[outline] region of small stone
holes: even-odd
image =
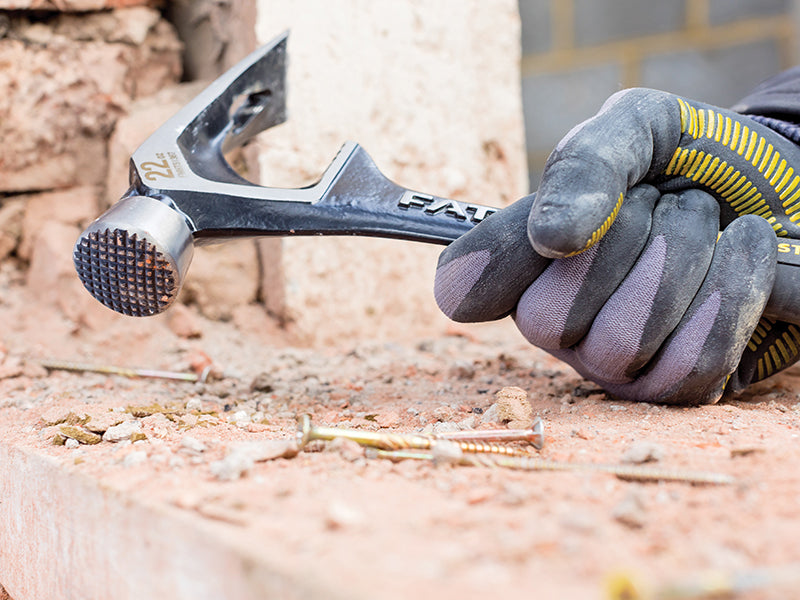
[[[623,525],[633,529],[643,528],[647,520],[646,515],[645,504],[641,494],[631,491],[623,499],[612,511],[612,517]]]
[[[180,448],[181,450],[191,454],[200,454],[206,451],[207,448],[205,444],[193,437],[187,435],[182,438]]]
[[[48,409],[40,415],[40,419],[44,424],[46,426],[52,426],[65,423],[71,414],[70,409],[61,407],[54,407]]]
[[[115,443],[127,440],[134,441],[133,438],[134,434],[141,433],[141,422],[133,420],[131,421],[127,421],[111,427],[106,430],[102,437],[103,441]]]
[[[186,411],[198,411],[202,410],[202,401],[198,398],[192,398],[186,402]]]
[[[458,423],[450,421],[444,422],[438,422],[433,425],[432,432],[434,435],[457,432],[462,430]]]
[[[473,363],[465,361],[460,361],[452,365],[449,372],[449,375],[458,379],[465,380],[473,379],[476,372],[475,366]]]
[[[296,455],[299,451],[296,441],[292,439],[283,439],[281,440],[269,440],[245,442],[241,442],[231,446],[226,457],[211,464],[211,471],[219,480],[237,480],[251,469],[255,463],[280,458],[290,458]]]
[[[186,304],[175,303],[169,312],[168,325],[170,329],[176,336],[187,339],[193,339],[202,337],[202,328],[198,317]]]
[[[533,418],[533,410],[531,405],[527,398],[527,392],[519,387],[510,386],[503,388],[495,394],[495,401],[499,418],[501,422],[516,421],[520,421],[530,424]]]
[[[71,409],[59,407],[54,407],[47,410],[41,414],[40,418],[46,426],[51,426],[60,424],[77,425],[82,425],[88,420],[88,416],[84,414],[78,414]]]
[[[266,372],[262,372],[255,377],[250,386],[250,391],[253,392],[269,393],[274,391],[274,380],[271,374]]]
[[[104,411],[106,412],[88,413],[88,419],[84,425],[85,428],[96,433],[102,434],[110,428],[126,421],[129,417],[128,414],[110,411]]]
[[[335,438],[328,443],[325,447],[325,451],[338,453],[343,459],[351,462],[364,458],[364,450],[362,446],[353,440],[342,438]]]
[[[397,412],[392,411],[385,413],[379,413],[375,418],[376,423],[383,428],[390,428],[397,427],[401,422],[400,416]]]
[[[239,410],[234,413],[230,418],[230,422],[240,427],[244,427],[251,422],[250,416],[247,412],[243,410]]]
[[[648,441],[637,441],[630,444],[626,449],[621,457],[621,461],[625,463],[640,464],[650,462],[656,462],[662,459],[664,455],[664,450],[662,446],[656,443]]]
[[[79,442],[75,439],[71,438],[67,438],[64,442],[64,445],[66,448],[73,449],[80,447],[80,442]]]
[[[99,435],[77,426],[63,425],[59,429],[60,433],[67,438],[72,438],[83,444],[91,445],[100,443],[102,437]]]
[[[254,466],[254,461],[249,457],[243,454],[232,453],[221,460],[211,463],[210,468],[212,474],[222,481],[232,481],[237,480],[249,471]]]
[[[481,423],[486,424],[496,424],[501,422],[500,418],[497,404],[495,403],[485,410],[481,416]]]

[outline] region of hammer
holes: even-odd
[[[306,235],[362,235],[448,244],[498,209],[446,199],[402,188],[385,177],[361,146],[347,141],[316,184],[299,190],[258,186],[239,176],[225,160],[225,153],[244,144],[260,132],[286,121],[286,32],[234,65],[149,137],[133,154],[130,161],[130,188],[122,198],[84,231],[74,246],[73,259],[78,274],[85,288],[104,305],[127,316],[150,316],[164,311],[176,300],[189,268],[194,246],[243,237]]]
[[[99,301],[116,312],[131,316],[151,316],[165,311],[177,298],[190,265],[194,246],[244,237],[310,235],[359,235],[448,244],[499,209],[451,200],[403,188],[385,177],[362,147],[347,141],[316,184],[296,190],[258,186],[241,177],[226,161],[225,154],[252,139],[256,134],[286,121],[286,45],[288,33],[284,33],[237,63],[152,134],[133,154],[130,161],[130,188],[118,202],[87,227],[74,245],[73,262],[84,287]],[[783,238],[778,245],[778,272],[765,315],[800,324],[800,305],[793,294],[800,286],[800,241]]]

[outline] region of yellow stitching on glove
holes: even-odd
[[[787,163],[766,139],[738,122],[712,109],[697,109],[678,97],[682,132],[696,139],[703,137],[719,142],[741,156],[755,167],[783,202],[785,213],[793,223],[800,219],[800,189],[793,195],[789,196],[800,183],[800,176],[794,175],[792,168],[786,169]],[[770,223],[778,236],[788,236],[787,232],[776,218],[754,183],[719,157],[702,151],[677,147],[664,173],[670,176],[682,176],[714,192],[729,204],[738,215],[755,214],[763,217]]]
[[[624,198],[624,194],[620,193],[619,197],[615,205],[610,214],[601,226],[593,232],[590,238],[582,249],[567,255],[568,256],[574,256],[590,248],[604,236],[615,220],[621,208]]]

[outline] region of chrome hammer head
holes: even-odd
[[[244,237],[335,234],[377,236],[447,244],[466,232],[496,209],[449,200],[404,189],[383,176],[360,145],[347,141],[316,184],[302,189],[270,188],[253,184],[236,173],[225,159],[225,153],[245,143],[261,131],[286,120],[286,33],[256,51],[229,70],[149,137],[132,155],[130,163],[130,189],[120,201],[91,224],[75,243],[73,258],[78,275],[88,291],[105,306],[128,316],[149,316],[165,311],[177,298],[191,260],[194,245]]]
[[[132,316],[148,316],[164,311],[177,297],[191,260],[198,226],[190,214],[185,213],[180,201],[190,201],[193,195],[207,195],[210,187],[235,185],[245,189],[253,186],[239,176],[227,163],[223,153],[243,144],[262,130],[282,123],[286,118],[285,85],[287,34],[283,34],[244,59],[223,75],[148,138],[131,157],[130,170],[131,187],[125,197],[90,225],[75,243],[73,258],[77,272],[86,289],[99,301],[115,311]]]

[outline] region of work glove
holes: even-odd
[[[714,403],[728,390],[737,391],[794,363],[800,353],[800,330],[792,324],[761,317],[773,286],[776,267],[776,235],[800,238],[800,150],[791,140],[749,117],[659,91],[633,88],[611,96],[596,116],[576,127],[560,142],[546,163],[539,191],[494,214],[446,248],[439,258],[434,293],[442,311],[457,322],[491,321],[511,314],[524,338],[567,363],[619,399],[676,404]]]

